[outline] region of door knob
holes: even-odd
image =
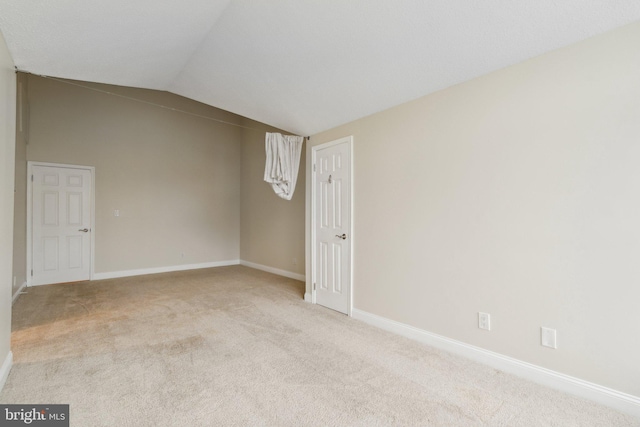
[[[344,240],[346,239],[346,234],[341,234],[343,235],[337,235],[335,236]]]
[[[87,228],[83,228],[85,229],[80,229],[77,231],[84,232],[85,232],[85,233],[89,231],[89,229]]]

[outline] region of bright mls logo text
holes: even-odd
[[[30,424],[34,421],[47,421],[47,414],[45,410],[38,411],[34,408],[25,412],[23,408],[18,412],[10,412],[8,408],[5,408],[5,421],[22,421],[26,424]]]
[[[69,426],[69,405],[0,405],[4,418],[0,415],[0,426],[28,425],[41,426]]]

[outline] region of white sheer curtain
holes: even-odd
[[[295,190],[303,141],[303,137],[298,136],[284,135],[277,133],[266,133],[265,143],[266,159],[264,181],[271,184],[274,191],[279,197],[290,201]]]

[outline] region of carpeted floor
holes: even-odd
[[[14,305],[12,345],[14,365],[0,399],[1,403],[70,403],[71,426],[396,426],[640,426],[640,421],[601,406],[557,392],[380,330],[327,309],[303,302],[303,283],[240,266],[30,288]]]

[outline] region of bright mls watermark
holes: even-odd
[[[11,405],[0,405],[0,427],[26,426],[49,427],[69,427],[69,404],[41,405],[13,404]]]

